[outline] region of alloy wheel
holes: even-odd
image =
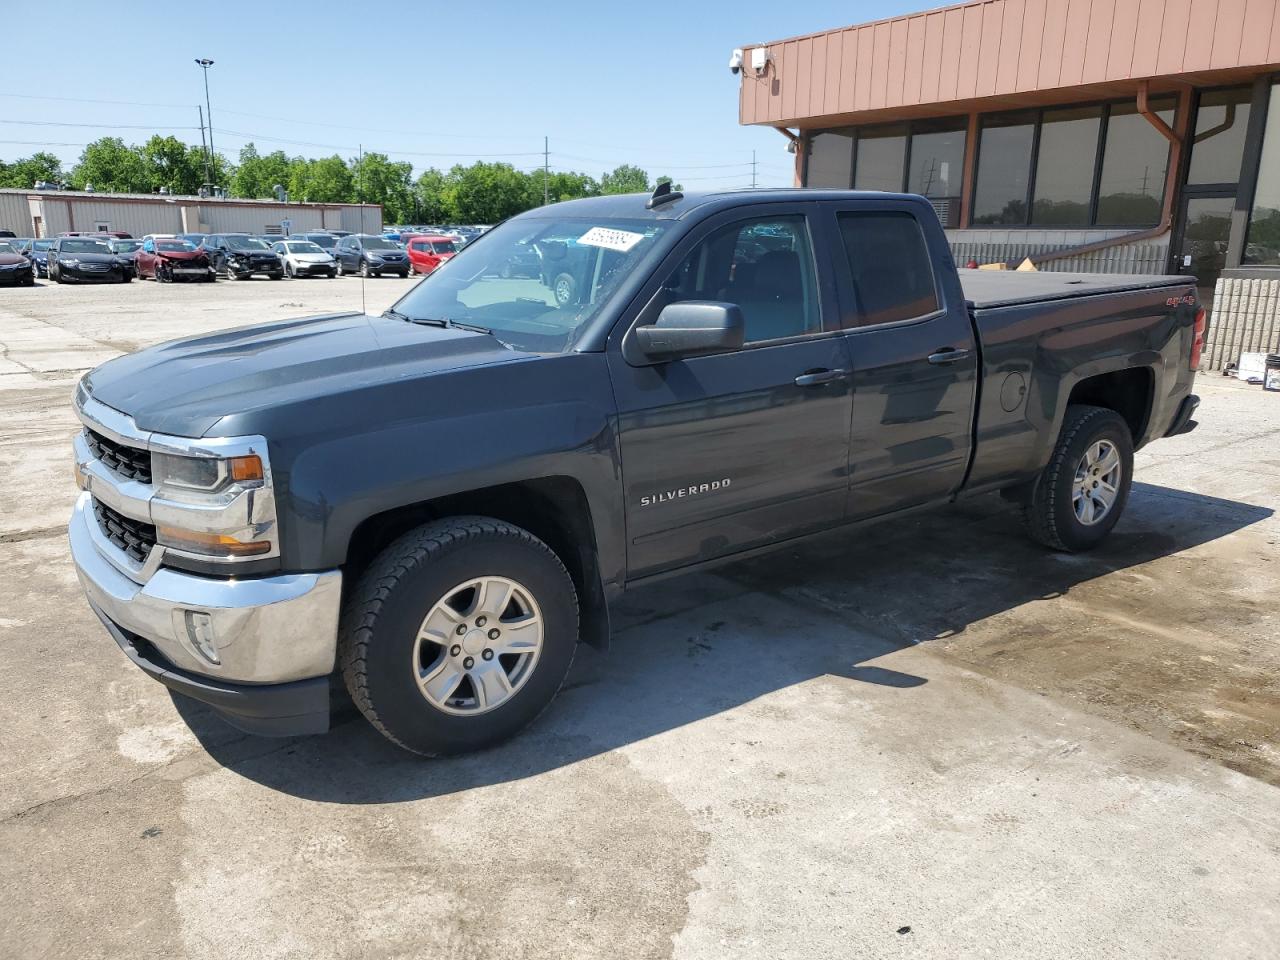
[[[1105,518],[1115,503],[1122,482],[1123,465],[1119,452],[1115,445],[1106,439],[1100,439],[1089,446],[1077,465],[1072,485],[1072,501],[1076,517],[1084,526],[1092,526]]]
[[[436,602],[422,622],[414,645],[412,666],[420,693],[433,706],[448,714],[470,716],[488,712],[509,701],[532,676],[542,650],[544,634],[542,613],[531,592],[521,584],[505,577],[487,576],[460,583]]]

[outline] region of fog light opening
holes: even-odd
[[[213,623],[211,617],[206,613],[187,610],[184,613],[184,622],[187,638],[193,648],[210,663],[214,665],[220,665],[220,659],[217,652],[216,641]]]

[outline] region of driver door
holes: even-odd
[[[851,402],[848,350],[840,333],[829,270],[814,258],[812,204],[765,204],[713,218],[678,247],[663,265],[634,324],[651,323],[665,304],[688,299],[738,303],[746,322],[746,343],[740,351],[651,364],[617,342],[608,355],[618,411],[628,544],[628,579],[634,579],[816,531],[844,518]]]

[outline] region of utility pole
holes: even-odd
[[[209,155],[211,162],[214,153],[213,130],[208,81],[208,70],[214,63],[213,59],[205,58],[196,58],[194,62],[202,68],[204,75],[204,84],[206,96],[206,108],[205,113],[208,119],[208,132],[209,130],[208,145]]]
[[[752,159],[751,163],[752,169],[752,187],[753,189],[757,187],[757,165],[756,152],[753,148],[752,155]]]
[[[544,136],[544,205],[549,204],[549,137]]]
[[[212,186],[210,175],[210,157],[205,135],[205,129],[203,107],[198,105],[202,146],[202,152],[204,157],[205,179],[205,187],[211,191]]]

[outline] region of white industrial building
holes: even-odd
[[[382,209],[379,204],[287,203],[271,200],[210,198],[156,194],[114,194],[72,191],[1,189],[0,194],[0,229],[13,231],[17,236],[33,237],[55,236],[64,232],[125,232],[138,238],[150,233],[296,233],[329,229],[378,234],[383,228]]]

